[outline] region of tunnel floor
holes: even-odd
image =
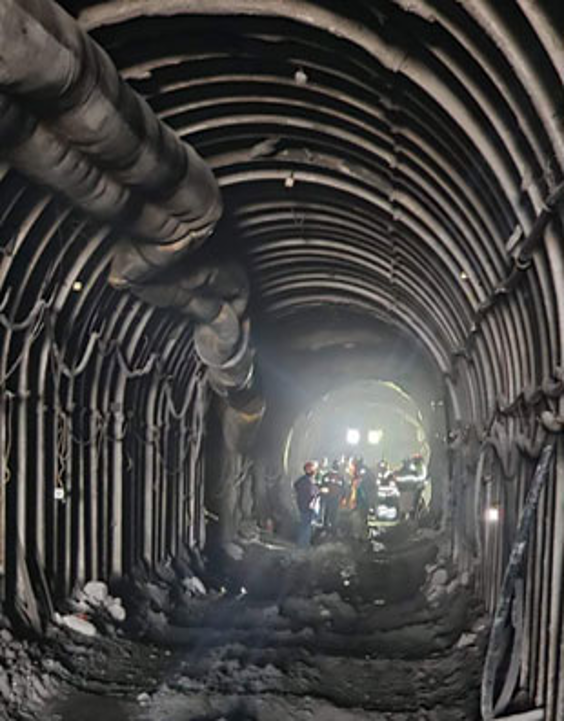
[[[49,678],[43,685],[58,692],[12,712],[15,719],[108,720],[468,720],[479,719],[479,684],[486,628],[469,591],[468,580],[457,578],[441,555],[440,541],[429,532],[406,537],[396,528],[379,545],[327,541],[306,552],[276,542],[247,544],[242,558],[224,558],[221,578],[209,579],[207,593],[197,597],[178,593],[182,574],[175,579],[169,570],[158,578],[137,580],[122,592],[128,610],[129,626],[113,635],[99,634],[92,639],[53,627],[44,643],[40,665]],[[143,636],[142,642],[125,638]]]
[[[82,692],[70,692],[44,710],[43,719],[82,720],[419,720],[464,720],[477,719],[471,693],[476,680],[466,667],[472,660],[466,650],[422,662],[395,662],[392,666],[388,660],[362,660],[323,655],[285,654],[268,648],[259,654],[228,645],[203,656],[188,655],[178,663],[177,670],[152,693],[113,698]]]

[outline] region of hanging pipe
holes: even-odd
[[[221,213],[221,199],[212,171],[191,147],[180,141],[169,127],[157,119],[149,105],[122,80],[107,53],[86,34],[72,17],[51,0],[0,0],[0,89],[23,103],[36,117],[45,122],[67,144],[86,156],[94,166],[101,167],[121,185],[135,190],[178,222],[190,224],[195,239],[209,235]],[[166,231],[157,241],[169,243],[170,239]],[[185,239],[186,247],[194,239]]]
[[[255,384],[254,352],[250,346],[249,323],[245,316],[250,291],[245,270],[232,264],[208,265],[188,269],[181,261],[186,251],[194,251],[213,231],[222,211],[220,193],[212,171],[191,147],[179,140],[171,129],[157,118],[148,104],[120,77],[108,55],[79,26],[73,18],[51,0],[0,0],[0,146],[3,157],[29,178],[65,196],[75,206],[103,222],[112,224],[126,238],[119,244],[113,258],[109,281],[114,287],[129,290],[155,305],[178,309],[195,322],[195,346],[199,357],[208,366],[210,383],[229,408],[226,425],[237,429],[225,435],[235,444],[243,443],[243,437],[261,421],[265,406]],[[163,282],[163,273],[171,270],[176,276]]]
[[[112,223],[150,247],[155,245],[155,239],[168,239],[166,246],[168,258],[175,244],[183,245],[185,239],[191,237],[192,230],[190,224],[180,221],[155,204],[143,198],[141,194],[121,184],[106,171],[97,167],[92,160],[57,135],[52,129],[32,115],[16,100],[7,94],[0,94],[0,154],[13,166],[33,181],[65,196],[71,204],[103,223]]]
[[[254,352],[250,338],[250,324],[247,314],[249,294],[249,284],[245,269],[232,261],[213,265],[206,264],[190,270],[180,267],[173,272],[180,275],[163,274],[157,282],[144,285],[133,285],[132,290],[144,300],[155,305],[174,308],[195,322],[194,341],[197,355],[207,368],[207,377],[211,387],[222,400],[223,408],[223,427],[226,443],[230,449],[242,451],[252,442],[265,412],[265,406],[255,373]]]
[[[212,232],[222,212],[220,193],[212,171],[193,148],[179,140],[171,129],[157,118],[148,104],[122,80],[108,55],[84,32],[73,18],[51,0],[0,0],[0,141],[3,156],[16,168],[35,181],[65,195],[71,203],[102,221],[111,223],[128,238],[119,247],[111,277],[113,285],[126,288],[131,282],[142,282],[159,270],[175,263],[185,251],[197,248]]]

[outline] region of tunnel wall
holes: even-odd
[[[64,204],[27,185],[20,176],[4,167],[0,179],[0,215],[3,229],[1,343],[2,384],[0,437],[2,474],[1,505],[3,510],[1,567],[6,586],[3,598],[25,608],[43,575],[55,596],[68,595],[73,585],[92,578],[111,579],[128,573],[141,563],[155,565],[189,545],[203,545],[203,462],[201,430],[207,407],[207,387],[193,347],[190,328],[183,319],[156,311],[127,295],[114,292],[106,282],[112,242],[107,230],[95,228]]]

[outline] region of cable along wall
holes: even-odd
[[[24,608],[29,605],[31,591],[14,569],[40,564],[57,595],[67,594],[75,582],[91,578],[111,578],[127,572],[142,560],[154,565],[180,549],[181,544],[203,543],[201,524],[203,482],[199,439],[206,406],[205,391],[189,333],[175,319],[153,310],[126,296],[118,296],[107,286],[106,275],[112,244],[106,233],[96,230],[57,202],[28,187],[12,172],[3,175],[0,197],[4,232],[12,223],[17,232],[2,259],[2,284],[5,307],[0,318],[2,329],[2,393],[0,402],[3,493],[6,519],[4,567],[7,599],[14,599]],[[12,202],[14,192],[18,198],[19,218]],[[162,341],[176,335],[174,346]]]

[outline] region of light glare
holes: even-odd
[[[372,445],[376,445],[380,443],[383,437],[383,430],[379,429],[374,430],[370,430],[368,434],[368,442]]]
[[[360,431],[357,429],[348,429],[347,434],[347,442],[352,445],[358,445],[360,441]]]
[[[486,521],[493,523],[497,523],[500,518],[500,511],[498,507],[489,507],[486,511]]]

